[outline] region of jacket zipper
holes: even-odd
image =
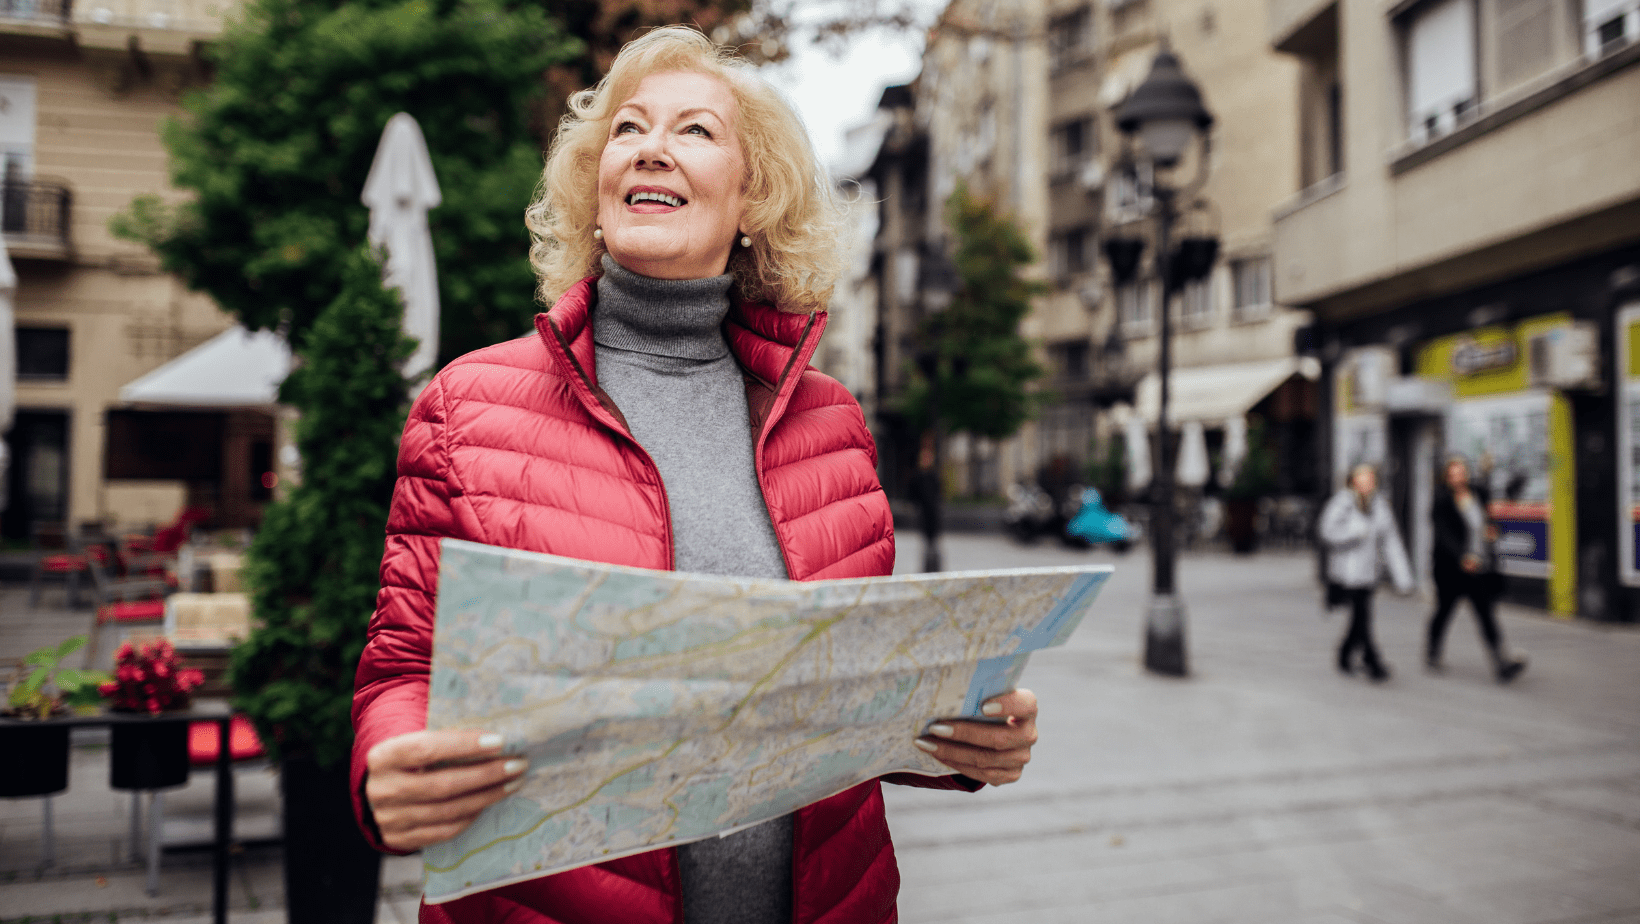
[[[809,338],[816,322],[817,313],[811,313],[796,346],[776,385],[776,396],[771,404],[769,413],[763,422],[754,445],[754,470],[767,512],[768,492],[764,476],[763,456],[765,442],[774,425],[783,414],[787,403],[795,389],[794,369],[801,371],[807,368],[808,362],[816,347],[819,337]],[[776,531],[777,542],[786,568],[788,579],[795,579],[788,549],[789,545],[781,534],[781,527],[775,523],[775,518],[770,515],[771,525]]]
[[[652,457],[630,433],[629,429],[598,400],[591,380],[574,356],[563,336],[551,320],[543,314],[537,326],[538,332],[551,353],[556,350],[571,368],[580,387],[576,389],[577,396],[589,412],[632,446],[647,465],[661,494],[667,571],[676,570],[675,556],[669,498],[657,466]],[[550,338],[540,329],[544,324],[552,334]]]

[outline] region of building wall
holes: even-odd
[[[1315,311],[1320,354],[1331,366],[1330,466],[1336,471],[1363,453],[1386,461],[1401,492],[1433,480],[1440,452],[1456,451],[1496,463],[1493,488],[1512,594],[1561,614],[1633,620],[1640,600],[1628,576],[1624,533],[1633,531],[1633,494],[1620,492],[1634,460],[1612,452],[1635,428],[1622,402],[1619,312],[1640,288],[1640,17],[1604,45],[1587,40],[1599,30],[1569,0],[1535,0],[1536,44],[1519,45],[1492,2],[1476,0],[1474,28],[1430,40],[1420,28],[1456,0],[1423,0],[1391,6],[1354,0],[1325,4],[1271,0],[1271,41],[1309,66],[1336,53],[1342,82],[1345,169],[1311,184],[1280,211],[1276,226],[1277,293]],[[1450,109],[1431,106],[1416,60],[1463,59],[1472,47],[1476,65],[1453,72],[1466,84]],[[1410,530],[1427,530],[1428,491],[1403,509]],[[1375,404],[1360,408],[1363,357],[1373,372]]]
[[[1476,118],[1426,144],[1407,140],[1399,31],[1380,4],[1340,0],[1347,166],[1341,178],[1312,187],[1284,206],[1276,227],[1276,293],[1284,300],[1347,314],[1373,311],[1406,299],[1438,295],[1593,253],[1640,236],[1640,59],[1640,46],[1596,62],[1577,56],[1524,88],[1481,100]]]
[[[159,135],[164,121],[179,114],[180,93],[203,78],[194,54],[195,44],[219,28],[219,13],[199,3],[77,4],[70,25],[0,20],[0,77],[29,78],[37,98],[33,177],[64,181],[72,191],[71,250],[67,257],[31,256],[29,248],[12,247],[20,285],[16,296],[16,324],[20,327],[66,328],[70,332],[70,361],[66,381],[20,381],[17,391],[18,410],[68,410],[68,516],[70,522],[119,517],[123,511],[113,508],[103,476],[104,412],[118,402],[118,388],[230,326],[231,321],[208,298],[186,291],[177,279],[159,271],[157,261],[143,246],[114,238],[108,229],[108,219],[143,192],[174,196],[168,182],[167,157]],[[117,485],[112,503],[135,495]]]

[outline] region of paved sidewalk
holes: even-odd
[[[1189,611],[1190,679],[1151,677],[1136,664],[1150,570],[1146,557],[1015,545],[999,537],[957,535],[946,539],[946,561],[953,569],[1112,560],[1118,569],[1093,613],[1065,648],[1036,655],[1024,680],[1042,698],[1042,741],[1022,782],[973,795],[886,788],[902,871],[901,918],[906,922],[1036,922],[1379,924],[1640,924],[1640,629],[1554,621],[1535,611],[1505,606],[1501,617],[1509,640],[1532,655],[1529,672],[1509,688],[1491,682],[1469,617],[1455,619],[1445,674],[1427,675],[1418,664],[1426,602],[1380,596],[1378,637],[1396,676],[1383,686],[1339,675],[1331,661],[1343,621],[1321,616],[1309,556],[1186,554],[1178,581]],[[210,856],[202,851],[167,851],[158,898],[143,894],[143,869],[124,859],[129,800],[107,788],[106,747],[87,735],[75,750],[71,790],[56,800],[59,864],[38,870],[39,800],[0,801],[0,922],[62,920],[203,922],[208,920]],[[239,774],[240,837],[249,841],[235,860],[231,920],[245,924],[283,922],[279,846],[255,840],[277,830],[277,788],[271,774],[253,769]],[[88,626],[89,612],[28,611],[26,591],[0,589],[0,661]],[[420,871],[415,858],[393,858],[385,866],[379,922],[412,922]],[[170,834],[203,840],[211,782],[204,776],[169,799]],[[914,568],[922,556],[916,535],[904,534],[899,559]]]
[[[969,569],[1109,559],[1119,567],[1094,611],[1065,648],[1035,655],[1023,681],[1038,694],[1043,708],[1036,758],[1020,783],[967,797],[888,786],[889,813],[904,878],[899,909],[904,922],[1250,922],[1406,922],[1410,924],[1640,922],[1640,630],[1551,620],[1541,612],[1505,606],[1501,617],[1507,639],[1532,656],[1529,671],[1508,688],[1492,682],[1470,616],[1459,614],[1448,641],[1448,669],[1432,676],[1420,666],[1427,602],[1379,596],[1378,636],[1395,676],[1382,686],[1342,675],[1332,665],[1343,617],[1323,618],[1308,554],[1185,555],[1177,582],[1187,606],[1192,677],[1181,681],[1148,675],[1138,664],[1150,562],[1141,552],[1123,558],[960,535],[945,540],[946,567]],[[913,535],[902,538],[901,563],[921,560]]]

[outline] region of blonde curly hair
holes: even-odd
[[[530,259],[539,279],[537,296],[548,306],[582,278],[599,272],[604,243],[595,239],[599,163],[614,112],[650,74],[680,71],[700,73],[722,80],[736,100],[738,134],[746,165],[741,226],[753,242],[749,248],[733,247],[728,266],[741,299],[770,303],[788,312],[810,313],[824,308],[842,268],[841,238],[842,210],[827,174],[819,163],[802,122],[787,101],[731,49],[720,46],[692,27],[670,26],[651,31],[624,46],[605,77],[593,87],[574,94],[549,151],[536,195],[525,216],[532,238]]]

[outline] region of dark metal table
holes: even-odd
[[[90,715],[64,715],[42,720],[29,720],[0,717],[0,725],[59,726],[111,726],[130,723],[167,723],[213,721],[219,726],[219,744],[215,770],[212,914],[215,924],[223,924],[227,921],[229,868],[232,824],[235,805],[230,730],[233,713],[227,702],[222,700],[196,700],[194,706],[187,710],[165,712],[157,715],[105,711]]]

